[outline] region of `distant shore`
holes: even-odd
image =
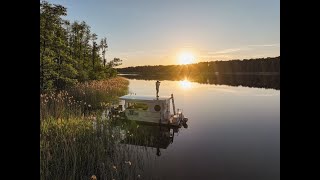
[[[207,75],[280,75],[280,72],[227,72],[221,73],[217,72],[213,72],[211,73],[198,73],[196,74]],[[154,75],[165,75],[168,73],[154,72],[124,72],[117,74],[119,75],[130,76],[147,75],[151,76]],[[194,74],[196,73],[192,73],[190,74]]]

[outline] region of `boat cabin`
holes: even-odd
[[[169,96],[167,97],[162,97],[146,96],[126,95],[119,98],[121,100],[120,104],[123,108],[124,115],[125,115],[127,119],[131,120],[147,122],[159,123],[164,124],[168,124],[169,121],[171,116],[170,111],[170,100],[173,98]]]

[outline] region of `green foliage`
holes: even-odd
[[[105,57],[106,50],[108,47],[106,38],[102,38],[99,46],[97,43],[98,38],[95,33],[91,33],[90,28],[84,21],[80,22],[76,21],[72,23],[66,20],[62,19],[62,17],[67,15],[67,9],[60,5],[51,4],[43,0],[40,4],[40,90],[59,90],[71,87],[78,82],[82,82],[90,80],[99,80],[114,77],[117,73],[113,68],[121,64],[122,59],[116,58],[108,63],[107,64]]]

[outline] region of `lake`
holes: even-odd
[[[238,179],[273,180],[280,179],[280,85],[275,88],[261,88],[197,83],[186,80],[181,81],[161,80],[159,96],[167,96],[174,95],[176,109],[182,109],[183,113],[189,119],[187,128],[182,127],[174,133],[174,137],[168,142],[163,143],[161,138],[158,145],[150,144],[134,144],[132,140],[124,145],[131,157],[136,156],[136,161],[132,159],[132,164],[137,163],[136,169],[138,176],[142,179],[212,179],[227,180]],[[155,80],[149,80],[135,79],[133,75],[129,80],[129,92],[138,95],[156,95]],[[149,131],[163,131],[156,126]],[[141,131],[148,132],[141,127]],[[145,136],[151,136],[147,132]]]

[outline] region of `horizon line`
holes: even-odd
[[[230,61],[241,60],[239,61],[248,60],[261,59],[272,58],[276,58],[280,57],[280,55],[278,56],[268,57],[252,58],[237,59],[221,60],[204,61],[196,62],[198,63],[184,64],[174,64],[158,65],[139,65],[135,66],[119,67],[118,68],[116,67],[115,69],[118,69],[131,67],[148,66],[168,66],[177,65],[181,66],[192,65],[202,63],[208,62],[225,61]]]

